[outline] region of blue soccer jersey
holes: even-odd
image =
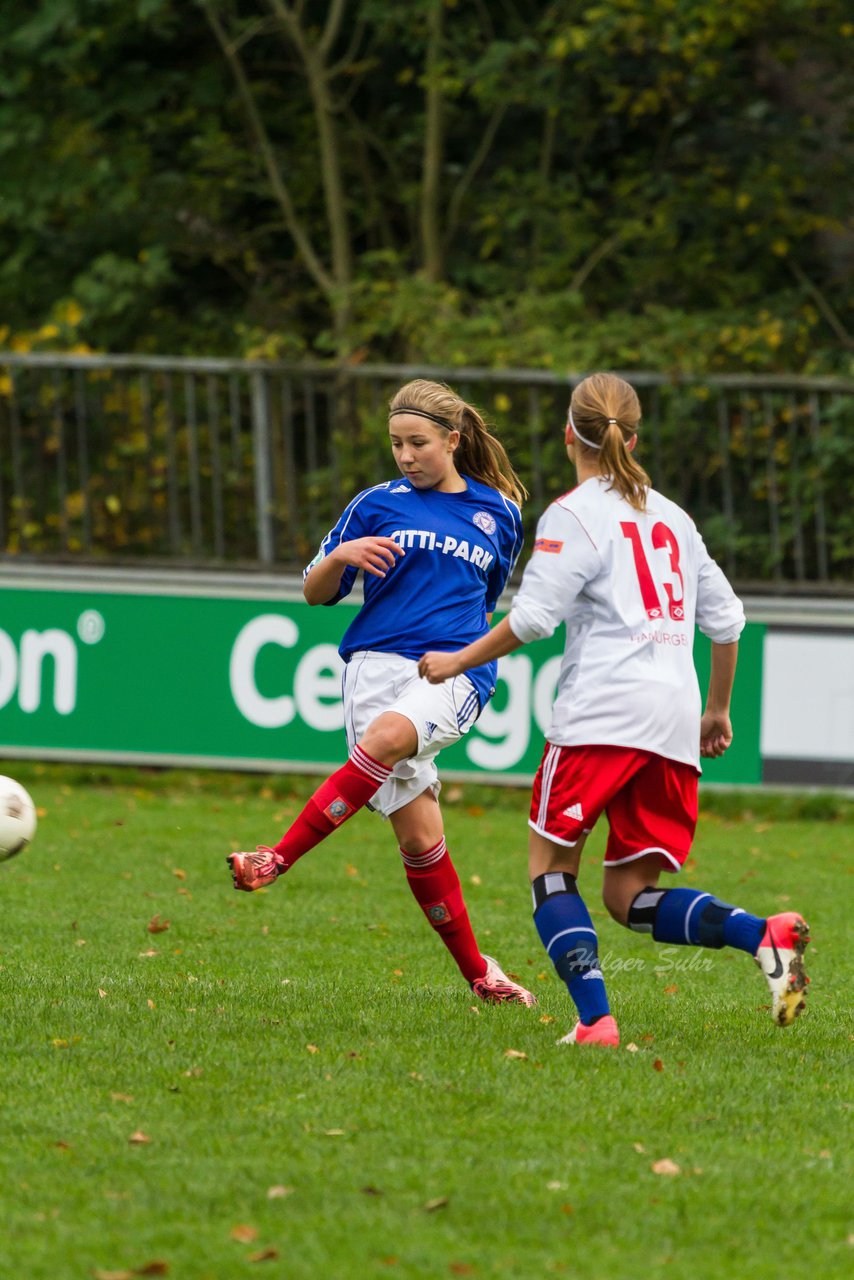
[[[403,479],[384,482],[360,493],[349,503],[305,573],[341,543],[368,536],[385,536],[397,542],[405,552],[383,578],[364,574],[364,605],[345,633],[339,651],[346,662],[356,650],[375,650],[417,659],[428,650],[457,651],[488,631],[487,614],[493,611],[521,549],[523,538],[520,510],[516,503],[497,491],[467,476],[465,492],[441,492],[434,489],[419,490]],[[496,666],[494,662],[467,671],[483,706],[495,689]],[[359,569],[346,567],[337,595],[325,603],[332,605],[351,593]]]

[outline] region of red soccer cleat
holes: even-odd
[[[285,859],[271,848],[259,845],[256,852],[236,852],[227,856],[226,860],[230,867],[235,890],[250,892],[272,884],[285,869]]]
[[[602,1017],[592,1024],[587,1025],[579,1021],[568,1034],[557,1041],[558,1044],[594,1044],[615,1047],[619,1047],[620,1039],[617,1023],[611,1014]]]
[[[471,983],[471,989],[478,998],[489,1003],[519,1003],[531,1007],[537,1004],[536,997],[519,984],[510,979],[493,958],[483,955],[487,965],[487,971],[483,978],[478,979]]]
[[[804,968],[803,955],[810,940],[808,924],[799,913],[789,912],[767,917],[765,932],[754,958],[765,977],[772,995],[772,1018],[778,1026],[789,1026],[805,1007],[805,989],[809,981]]]

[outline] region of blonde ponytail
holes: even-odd
[[[639,428],[641,417],[641,406],[636,392],[630,384],[612,373],[594,373],[578,384],[572,394],[570,405],[571,420],[579,446],[595,454],[601,475],[611,480],[610,488],[616,489],[622,498],[638,511],[646,510],[647,493],[651,485],[649,477],[626,447]]]

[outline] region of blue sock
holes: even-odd
[[[754,955],[759,946],[765,929],[766,921],[731,905],[722,902],[709,893],[683,888],[660,890],[649,887],[637,895],[629,910],[627,924],[631,929],[641,932],[651,932],[656,941],[679,945],[695,945],[717,949],[730,946]]]
[[[604,980],[599,965],[597,936],[589,913],[577,890],[575,878],[566,873],[558,872],[539,876],[533,881],[534,921],[540,937],[559,976],[563,980],[576,1007],[582,1024],[589,1025],[610,1012]]]

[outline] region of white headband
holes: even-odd
[[[588,439],[580,433],[574,421],[571,408],[570,406],[569,413],[569,423],[572,428],[575,435],[580,441],[588,447],[597,451],[602,449],[602,443],[596,444]],[[618,425],[617,420],[613,418],[608,418],[608,425]]]

